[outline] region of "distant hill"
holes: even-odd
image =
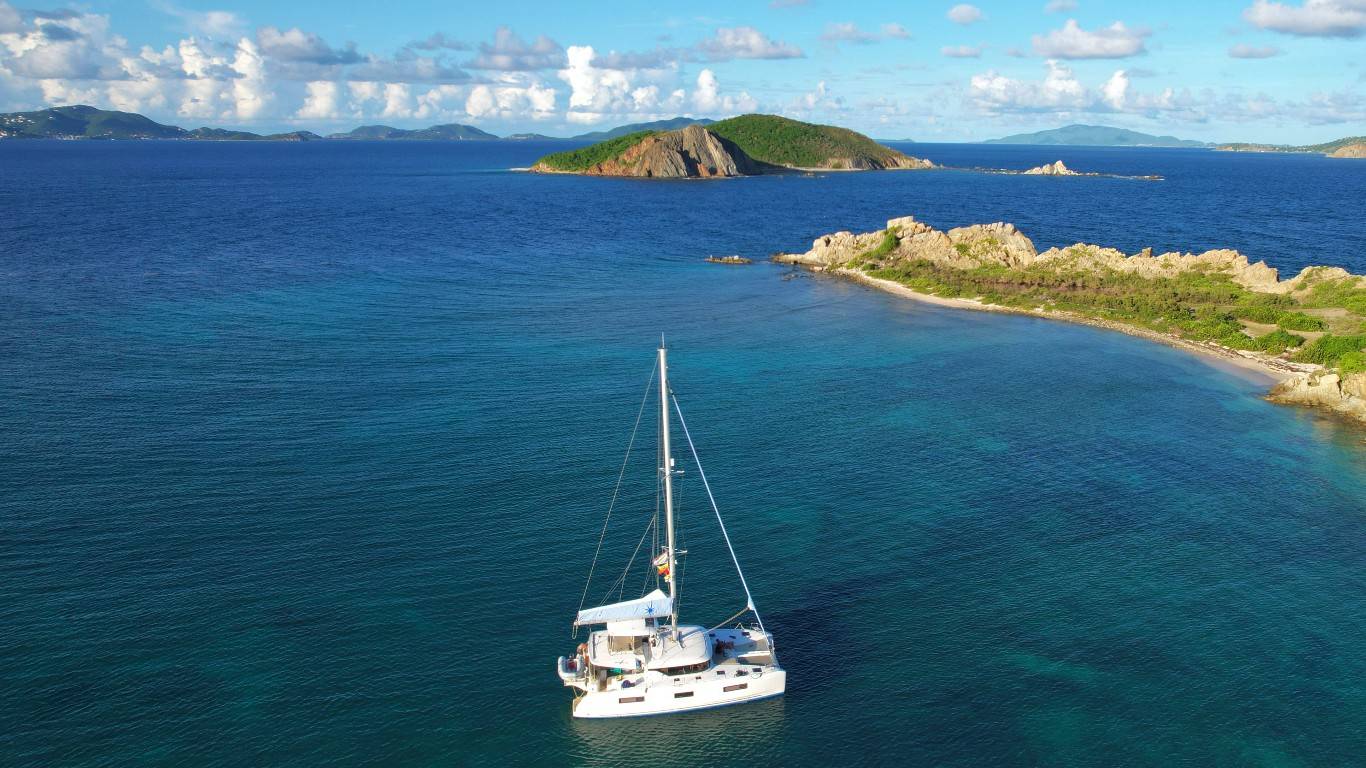
[[[560,137],[554,137],[536,133],[520,133],[513,134],[503,137],[504,140],[522,141],[527,140],[543,140],[566,141],[570,140]]]
[[[1366,144],[1366,136],[1344,138],[1319,144],[1309,145],[1283,145],[1252,143],[1231,143],[1218,145],[1216,149],[1223,151],[1263,152],[1318,153],[1339,157],[1354,156],[1357,151],[1355,147]]]
[[[402,129],[381,125],[361,126],[349,132],[332,134],[327,137],[333,139],[446,141],[453,140],[495,140],[499,137],[472,126],[452,123],[432,126],[421,129]]]
[[[317,134],[306,131],[264,135],[243,131],[205,127],[189,130],[180,127],[158,123],[140,114],[100,109],[84,105],[51,108],[37,111],[0,114],[0,138],[102,139],[107,140],[164,139],[231,141],[266,140],[275,141],[305,141],[321,139]]]
[[[264,135],[250,132],[216,128],[202,127],[187,132],[182,138],[197,140],[220,141],[303,141],[320,140],[324,137],[308,131],[299,131]]]
[[[921,169],[935,167],[929,161],[913,158],[847,129],[801,122],[778,116],[751,114],[703,125],[693,123],[671,131],[642,130],[577,149],[543,156],[532,168],[535,172],[658,178],[741,176],[809,168],[841,170]]]
[[[1074,124],[1060,128],[1008,136],[983,142],[990,144],[1061,145],[1084,146],[1137,146],[1160,147],[1208,147],[1208,143],[1180,139],[1170,136],[1157,136],[1115,127]]]
[[[679,129],[693,124],[710,125],[716,121],[708,119],[698,119],[687,117],[676,117],[676,118],[624,125],[604,131],[586,133],[570,137],[576,141],[587,141],[598,142],[644,131],[669,131]]]
[[[135,113],[101,110],[87,105],[76,105],[45,109],[37,111],[0,114],[0,137],[7,138],[154,139],[190,138],[189,132],[182,128],[161,124]]]

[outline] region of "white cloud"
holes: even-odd
[[[1048,72],[1044,80],[1040,83],[1012,79],[992,71],[972,77],[970,81],[970,98],[987,111],[1053,111],[1084,108],[1092,100],[1086,89],[1076,78],[1072,70],[1064,64],[1050,59],[1046,64]]]
[[[294,116],[303,119],[321,119],[325,120],[334,119],[340,116],[339,105],[340,88],[338,83],[330,81],[314,81],[306,84],[306,94],[304,103]]]
[[[880,35],[862,30],[853,22],[827,23],[821,35],[821,40],[834,43],[843,42],[855,44],[871,44],[880,40]]]
[[[463,108],[470,117],[478,119],[514,119],[519,118],[548,119],[554,116],[556,95],[554,89],[535,83],[524,87],[479,85],[472,88]]]
[[[233,98],[237,117],[248,120],[252,119],[262,114],[271,98],[271,90],[266,80],[265,61],[257,47],[249,38],[243,37],[239,41],[232,66],[237,75],[233,80]]]
[[[17,33],[23,31],[23,21],[21,15],[14,7],[4,0],[0,0],[0,34],[4,34]]]
[[[1046,35],[1034,35],[1033,46],[1036,53],[1049,58],[1076,59],[1124,58],[1146,52],[1144,42],[1151,33],[1145,29],[1130,29],[1118,20],[1109,26],[1090,31],[1081,28],[1074,19],[1068,19],[1061,29],[1051,31]]]
[[[1124,70],[1117,70],[1101,87],[1101,100],[1117,112],[1123,110],[1126,104],[1129,85],[1129,80],[1127,74]]]
[[[410,117],[412,113],[410,88],[407,84],[397,83],[389,83],[385,85],[383,94],[384,106],[380,114],[381,117],[400,118]]]
[[[955,23],[962,25],[969,25],[982,20],[984,16],[982,12],[978,7],[968,4],[959,4],[952,7],[946,14],[947,18]]]
[[[242,18],[233,12],[220,10],[196,11],[185,9],[164,0],[153,0],[152,5],[162,11],[181,20],[189,32],[218,40],[234,40],[244,35],[248,25]]]
[[[1366,0],[1306,0],[1299,6],[1266,0],[1257,0],[1242,13],[1247,21],[1257,27],[1300,36],[1335,37],[1358,37],[1366,32]]]
[[[1044,7],[1045,12],[1052,13],[1069,12],[1074,10],[1078,7],[1076,0],[1051,0]]]
[[[707,61],[718,62],[736,59],[778,59],[799,58],[805,56],[800,48],[783,42],[775,41],[753,27],[742,26],[731,28],[718,28],[713,36],[697,44],[696,49]]]
[[[703,69],[699,74],[692,99],[694,107],[702,114],[724,114],[729,115],[737,113],[752,112],[758,108],[757,102],[746,91],[734,96],[722,94],[718,80],[710,69]]]
[[[983,51],[983,46],[972,46],[963,45],[959,46],[945,46],[941,48],[941,55],[952,58],[979,58]]]
[[[272,58],[287,62],[300,62],[323,65],[351,64],[359,62],[362,58],[352,43],[342,49],[334,49],[318,35],[295,28],[282,31],[272,26],[266,26],[258,30],[257,37],[260,50]]]
[[[508,71],[536,71],[563,67],[565,62],[565,50],[559,43],[543,35],[531,43],[527,43],[506,27],[498,27],[493,44],[480,43],[478,56],[466,66],[473,69]]]
[[[897,23],[888,23],[881,25],[878,32],[867,31],[862,29],[854,22],[827,23],[820,37],[822,41],[833,44],[846,43],[860,45],[873,44],[885,39],[909,39],[910,33],[905,27]]]
[[[1279,55],[1283,52],[1278,48],[1274,46],[1256,46],[1240,43],[1229,48],[1228,55],[1233,58],[1250,59],[1262,59],[1274,57]]]

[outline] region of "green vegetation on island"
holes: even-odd
[[[656,133],[650,129],[610,139],[578,149],[560,152],[547,155],[538,160],[538,164],[555,171],[571,173],[584,172],[600,164],[617,158],[630,149]]]
[[[866,136],[845,128],[807,123],[773,115],[750,114],[719,121],[708,126],[709,131],[731,142],[751,158],[762,163],[793,168],[853,168],[898,167],[904,154],[876,142]]]
[[[854,131],[837,127],[811,124],[771,115],[746,115],[705,125],[695,123],[673,131],[646,130],[620,136],[579,149],[546,155],[533,166],[533,171],[658,178],[736,176],[797,169],[860,170],[932,168],[933,164],[884,146]]]
[[[1197,254],[1127,254],[1111,248],[1081,244],[1038,252],[1027,237],[1008,224],[977,225],[940,232],[910,217],[890,220],[886,229],[862,234],[840,232],[818,238],[807,253],[779,255],[775,260],[837,271],[906,288],[918,295],[985,309],[1005,310],[1099,324],[1255,360],[1267,368],[1292,377],[1273,391],[1273,399],[1327,407],[1366,422],[1366,278],[1332,267],[1310,267],[1282,282],[1275,270],[1260,262],[1253,264],[1236,251],[1218,250]]]
[[[1315,153],[1341,157],[1357,157],[1366,146],[1366,136],[1352,136],[1318,144],[1304,145],[1289,145],[1239,142],[1220,144],[1215,149],[1223,151],[1253,152]]]

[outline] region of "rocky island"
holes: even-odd
[[[1132,256],[1113,248],[1082,244],[1039,252],[1029,238],[1008,223],[982,224],[939,231],[909,216],[889,220],[885,229],[867,233],[838,232],[817,238],[806,253],[775,255],[775,260],[850,277],[891,292],[928,302],[970,309],[1019,313],[1106,327],[1256,367],[1280,380],[1268,395],[1273,401],[1321,407],[1366,424],[1366,278],[1335,267],[1307,267],[1288,281],[1263,262],[1252,263],[1235,250],[1212,250],[1200,254],[1152,253],[1150,248]]]
[[[927,169],[935,167],[930,161],[911,157],[848,129],[811,124],[771,115],[745,115],[705,125],[693,124],[671,131],[646,130],[612,138],[583,148],[544,156],[531,168],[532,172],[655,178],[703,178],[743,176],[797,170],[856,170]]]
[[[1083,175],[1082,173],[1069,169],[1060,159],[1051,164],[1046,164],[1023,171],[1023,175],[1073,176]]]

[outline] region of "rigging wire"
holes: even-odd
[[[658,367],[657,358],[647,382],[626,452],[603,525],[589,572],[586,580],[578,610],[582,611],[602,547],[614,507],[618,499],[622,483],[636,436],[645,407],[649,399],[650,390]],[[572,635],[577,638],[577,625]]]
[[[761,618],[754,603],[752,596],[734,550],[729,536],[721,516],[698,456],[676,397],[671,394],[670,396],[686,438],[701,480],[719,525],[729,552],[736,569],[747,599],[747,609],[753,612],[758,623],[761,632],[766,632]]]

